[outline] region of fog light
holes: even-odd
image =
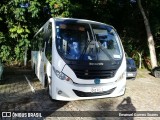
[[[59,95],[63,93],[62,92],[60,89],[58,92]]]

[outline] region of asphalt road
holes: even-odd
[[[155,78],[146,70],[139,70],[136,80],[127,80],[126,91],[124,95],[119,97],[89,100],[73,101],[69,102],[57,101],[52,101],[49,97],[46,89],[43,88],[33,72],[29,69],[19,68],[14,67],[10,68],[5,68],[5,75],[4,73],[5,78],[4,82],[0,86],[0,111],[1,115],[0,119],[5,120],[24,120],[22,119],[29,120],[44,120],[42,119],[51,120],[81,120],[87,119],[94,120],[156,120],[160,119],[160,78]],[[130,117],[118,117],[115,115],[123,116],[125,115],[120,112],[123,111],[134,111],[137,113],[130,113]],[[3,116],[7,115],[6,112],[11,112],[11,117],[5,117],[1,118],[3,113]],[[26,112],[26,111],[31,112],[31,114]],[[42,116],[45,114],[45,117]]]

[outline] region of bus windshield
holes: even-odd
[[[56,22],[56,43],[57,49],[60,55],[64,58],[70,60],[83,60],[87,61],[96,60],[120,60],[122,57],[122,49],[121,47],[119,38],[117,34],[113,28],[107,25],[103,24],[94,23],[68,22],[60,21],[62,22]]]

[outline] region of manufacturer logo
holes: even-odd
[[[102,63],[89,63],[89,65],[93,65],[102,66],[104,64]]]
[[[95,84],[100,84],[100,79],[98,78],[97,77],[94,81]]]

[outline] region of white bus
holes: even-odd
[[[38,78],[44,87],[48,86],[49,95],[52,99],[64,101],[80,100],[85,99],[93,99],[97,98],[114,97],[119,96],[124,94],[125,90],[126,80],[126,60],[124,50],[120,39],[116,31],[112,26],[99,22],[81,19],[65,18],[51,18],[45,23],[35,35],[32,41],[32,49],[31,53],[32,65]]]

